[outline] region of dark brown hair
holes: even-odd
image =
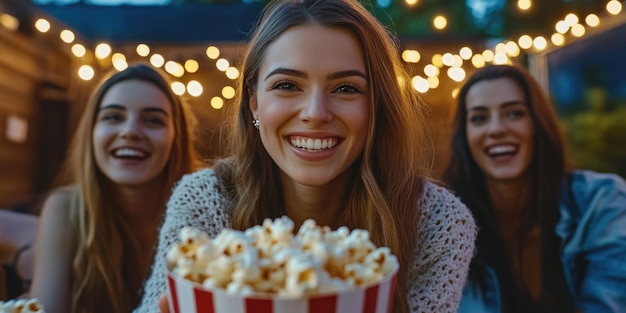
[[[565,285],[560,255],[560,242],[555,233],[556,224],[559,218],[559,197],[561,186],[566,175],[566,164],[565,149],[556,114],[549,100],[541,87],[528,71],[519,66],[507,65],[489,65],[474,72],[463,85],[458,95],[457,109],[453,124],[451,159],[444,177],[464,203],[471,209],[480,231],[476,243],[477,253],[470,268],[470,278],[479,274],[481,262],[493,267],[496,271],[500,280],[505,312],[544,312],[571,312],[567,305],[570,301],[567,289]],[[541,230],[542,280],[541,308],[533,307],[528,292],[517,282],[509,265],[509,257],[497,224],[484,179],[483,173],[472,157],[467,140],[467,108],[466,99],[468,91],[478,82],[500,78],[510,78],[523,92],[534,128],[534,146],[532,159],[529,168],[531,177],[529,189],[530,197],[523,218],[520,237],[524,238],[533,226],[539,225]]]

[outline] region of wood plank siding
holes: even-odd
[[[76,122],[76,107],[72,102],[69,93],[73,69],[72,60],[66,48],[56,39],[48,38],[43,34],[36,32],[13,31],[0,26],[0,208],[8,208],[36,202],[49,187],[64,157],[70,129]],[[24,141],[9,135],[16,130],[21,130],[25,125],[25,131],[17,132],[26,136]]]

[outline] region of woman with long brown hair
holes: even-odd
[[[428,179],[433,148],[426,138],[425,108],[414,89],[399,57],[397,41],[361,3],[355,0],[287,0],[272,2],[264,12],[248,45],[238,89],[239,97],[234,110],[232,128],[225,133],[233,136],[223,142],[230,145],[229,157],[218,162],[215,167],[185,176],[172,195],[161,231],[155,263],[139,312],[158,312],[157,301],[165,291],[166,253],[183,226],[194,226],[215,237],[224,228],[243,230],[262,223],[265,218],[275,218],[285,215],[293,220],[297,229],[307,218],[334,229],[343,226],[368,230],[375,245],[389,247],[401,262],[393,312],[455,312],[473,252],[476,229],[471,214],[452,194]]]
[[[171,91],[169,83],[164,74],[151,66],[139,63],[107,76],[94,92],[87,104],[73,141],[65,168],[68,182],[66,186],[53,190],[47,199],[42,210],[36,248],[35,272],[30,297],[37,298],[48,313],[130,312],[139,303],[143,282],[147,277],[154,254],[158,231],[172,187],[184,174],[192,172],[200,166],[194,146],[193,131],[195,118],[185,102]]]
[[[480,230],[477,241],[477,255],[472,261],[469,277],[460,306],[460,312],[504,313],[521,312],[564,312],[626,312],[626,267],[626,183],[618,175],[571,169],[567,166],[565,147],[560,131],[557,117],[546,95],[536,80],[523,67],[508,65],[491,65],[478,70],[469,77],[459,92],[451,150],[452,159],[446,173],[446,179],[472,211]]]

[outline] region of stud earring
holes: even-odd
[[[260,123],[259,119],[254,119],[253,122],[253,126],[258,129],[259,129]]]

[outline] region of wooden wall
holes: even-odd
[[[60,45],[58,39],[49,38],[36,31],[28,32],[11,30],[0,26],[0,209],[35,203],[49,186],[64,156],[70,130],[75,121],[76,109],[68,95],[72,78],[72,59],[64,47]]]

